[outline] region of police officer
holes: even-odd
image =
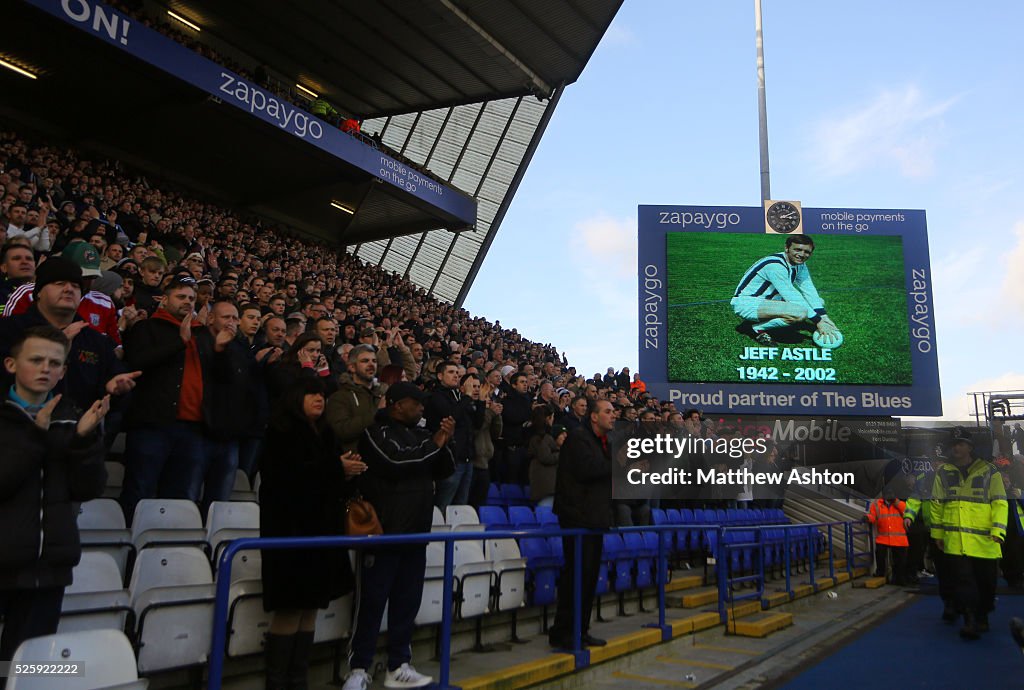
[[[940,597],[944,604],[942,619],[949,623],[955,622],[958,616],[954,600],[953,582],[947,571],[944,555],[936,541],[930,538],[930,506],[937,468],[945,458],[939,454],[937,459],[930,464],[931,468],[914,476],[914,489],[907,501],[904,516],[904,524],[910,537],[913,551],[913,536],[916,530],[915,525],[923,526],[929,556],[934,566]]]
[[[964,624],[960,631],[961,637],[974,640],[989,629],[988,614],[994,607],[998,560],[1001,556],[1001,545],[1005,538],[1007,519],[1007,500],[1001,475],[991,463],[973,457],[973,440],[964,429],[957,427],[952,432],[949,461],[941,465],[937,471],[932,491],[933,500],[929,503],[931,535],[942,552],[948,574],[952,581],[954,601],[958,612],[964,616]]]

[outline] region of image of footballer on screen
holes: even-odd
[[[695,232],[666,233],[666,281],[667,373],[670,382],[724,382],[770,384],[908,385],[913,381],[904,255],[901,236],[807,235],[784,236],[760,233]]]
[[[818,338],[824,347],[837,346],[840,335],[837,326],[828,315],[824,302],[814,285],[807,264],[815,249],[813,238],[806,235],[791,235],[786,238],[785,250],[759,259],[742,276],[730,303],[734,311],[743,321],[738,329],[764,347],[771,346],[775,342],[770,332],[775,329],[792,327],[808,321],[818,333]]]

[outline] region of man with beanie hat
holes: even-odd
[[[82,272],[83,294],[77,313],[91,328],[111,338],[116,344],[120,356],[121,337],[118,325],[118,316],[116,306],[108,296],[91,288],[92,281],[101,275],[99,254],[92,245],[82,240],[73,240],[63,251],[60,256],[79,266]],[[34,295],[34,284],[26,283],[13,293],[4,311],[4,316],[12,316],[27,312]]]
[[[61,257],[52,257],[38,266],[34,288],[34,301],[26,313],[0,320],[0,358],[7,356],[11,346],[26,328],[48,324],[60,329],[71,339],[71,347],[67,363],[67,373],[57,385],[54,393],[62,393],[80,409],[85,410],[108,393],[117,396],[124,395],[134,388],[138,373],[128,374],[116,355],[114,342],[92,329],[76,313],[81,301],[83,279],[81,267]],[[5,373],[0,375],[0,386],[8,387],[11,382]]]

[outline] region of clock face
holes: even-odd
[[[800,210],[795,206],[788,202],[774,202],[768,209],[766,215],[766,219],[769,226],[775,231],[779,233],[788,233],[793,232],[801,223]]]

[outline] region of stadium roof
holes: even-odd
[[[344,112],[364,119],[532,94],[550,98],[558,86],[576,81],[618,9],[622,0],[349,0],[248,0],[242,3],[219,0],[168,0],[167,7],[265,63],[276,72],[287,74],[327,98]]]
[[[279,0],[227,3],[210,0],[170,0],[168,6],[236,46],[242,45],[277,72],[294,74],[298,82],[329,99],[344,113],[365,118],[363,132],[382,134],[383,142],[475,198],[479,204],[475,230],[457,233],[437,229],[349,245],[358,257],[404,275],[445,301],[463,303],[564,86],[576,82],[623,0],[382,0],[374,2]]]
[[[472,228],[361,171],[236,111],[118,51],[101,48],[86,34],[53,26],[14,4],[3,34],[4,51],[42,68],[42,90],[0,74],[11,107],[0,108],[10,119],[44,123],[71,140],[95,147],[248,208],[344,244],[361,258],[408,277],[443,300],[462,304],[565,86],[576,81],[620,6],[621,0],[380,0],[254,0],[240,4],[204,0],[143,2],[150,16],[170,10],[200,27],[199,40],[248,68],[264,65],[272,82],[291,88],[298,84],[325,97],[343,113],[363,118],[363,133],[380,134],[385,145],[477,202],[477,223]],[[84,107],[97,88],[117,96],[120,107]],[[358,199],[356,215],[343,219],[323,201]],[[280,170],[289,171],[282,185]]]

